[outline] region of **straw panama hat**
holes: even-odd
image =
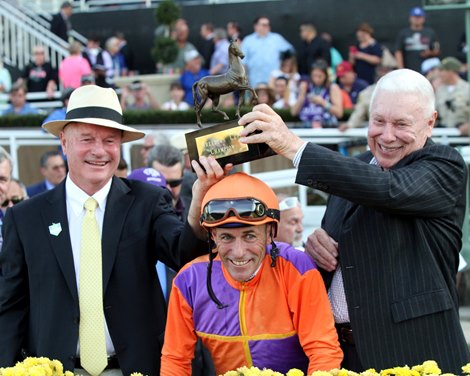
[[[75,89],[71,94],[67,108],[66,116],[66,120],[51,121],[41,125],[44,129],[53,135],[59,137],[60,133],[68,123],[74,122],[87,123],[116,129],[123,130],[122,143],[137,140],[145,136],[145,133],[139,131],[131,127],[122,124],[122,111],[119,100],[115,91],[110,88],[104,88],[94,85],[87,85]]]

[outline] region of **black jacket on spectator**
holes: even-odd
[[[67,23],[64,19],[61,13],[59,12],[53,16],[50,29],[52,33],[56,34],[57,36],[66,41],[68,41],[68,28]]]
[[[309,75],[312,64],[318,59],[322,59],[326,61],[330,66],[331,64],[330,47],[329,43],[317,35],[312,41],[308,43],[304,41],[301,46],[297,55],[298,71],[301,75]]]

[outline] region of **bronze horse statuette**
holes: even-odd
[[[201,116],[201,111],[206,103],[208,98],[212,100],[212,111],[216,112],[224,116],[224,120],[229,120],[228,115],[223,111],[218,109],[221,94],[227,94],[236,90],[240,90],[240,95],[236,113],[236,117],[240,118],[240,108],[244,100],[244,96],[246,89],[252,93],[252,99],[257,99],[257,95],[251,86],[249,86],[246,72],[241,60],[245,57],[241,50],[237,39],[231,41],[228,49],[229,55],[229,68],[227,72],[223,74],[203,77],[198,81],[193,84],[192,89],[195,110],[197,118],[197,124],[202,129]]]

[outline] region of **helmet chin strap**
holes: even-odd
[[[218,309],[222,309],[227,307],[227,305],[223,304],[216,296],[213,290],[211,280],[213,260],[214,260],[217,254],[217,252],[213,252],[213,250],[216,246],[216,245],[211,236],[210,229],[208,232],[209,255],[209,263],[207,269],[207,277],[206,284],[209,296],[211,299],[216,305]]]
[[[271,239],[271,248],[270,252],[271,260],[271,267],[275,267],[276,263],[276,259],[280,252],[275,242],[274,241],[274,237],[275,237],[273,229],[275,225],[271,225],[270,227],[270,231],[269,235]]]

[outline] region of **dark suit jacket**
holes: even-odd
[[[55,34],[62,39],[66,41],[68,41],[68,31],[67,24],[63,17],[61,13],[60,12],[58,13],[53,15],[50,28],[51,32]]]
[[[36,184],[29,186],[26,188],[28,196],[30,198],[40,193],[44,192],[48,190],[47,187],[45,180],[42,181]]]
[[[207,245],[197,240],[190,229],[180,222],[173,211],[169,191],[141,182],[114,178],[108,195],[102,234],[104,306],[106,319],[121,368],[125,375],[138,371],[148,375],[159,375],[160,357],[166,314],[166,306],[156,272],[155,265],[158,259],[175,270],[206,250]],[[24,348],[28,355],[52,357],[63,362],[65,369],[73,371],[79,331],[79,307],[75,273],[67,219],[65,196],[65,181],[54,189],[22,203],[9,210],[4,222],[3,231],[5,240],[0,257],[0,346],[0,366],[12,366],[20,357],[20,349]],[[63,229],[57,237],[50,233],[49,226],[59,223]]]
[[[308,145],[303,154],[297,176],[297,182],[332,194],[321,226],[339,243],[339,253],[349,314],[357,350],[364,368],[384,369],[393,366],[419,364],[428,359],[435,359],[446,372],[461,373],[460,367],[469,361],[470,357],[459,320],[455,278],[457,270],[466,200],[467,167],[459,154],[455,149],[428,141],[424,148],[407,156],[387,172],[377,166],[368,164],[372,157],[370,152],[361,155],[360,159],[345,157],[315,145]],[[325,273],[326,281],[330,280],[333,273]]]

